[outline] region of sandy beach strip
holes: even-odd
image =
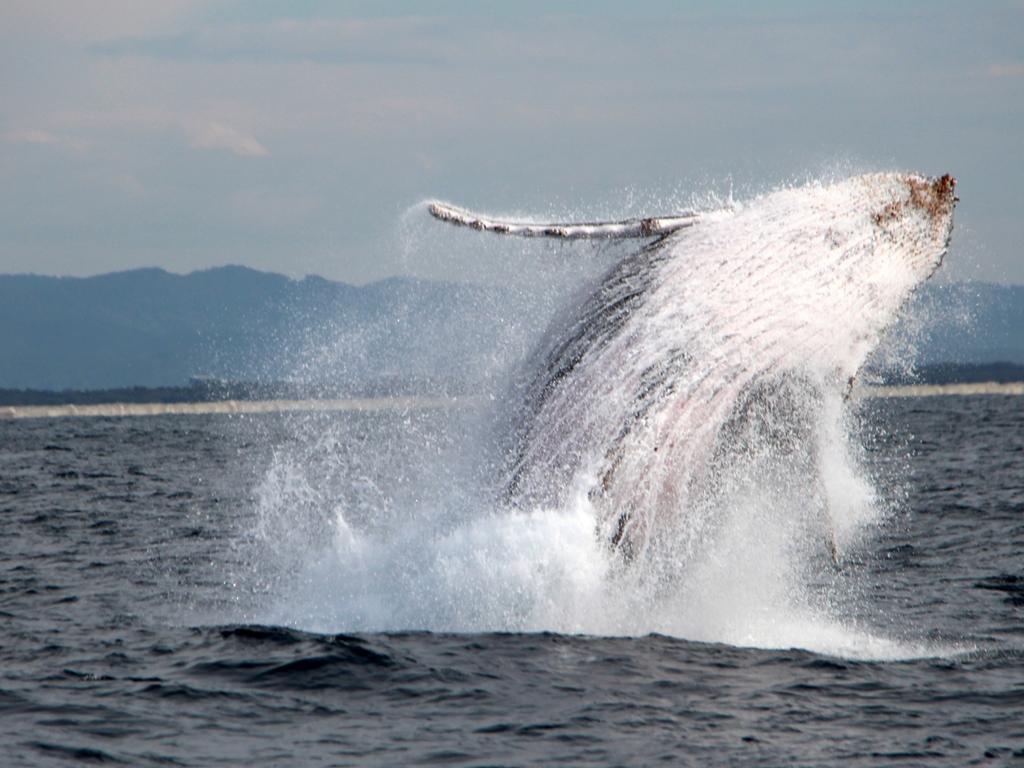
[[[409,396],[402,397],[284,400],[233,400],[206,402],[172,403],[118,403],[79,405],[0,406],[0,419],[140,416],[199,414],[250,414],[313,411],[345,411],[350,412],[395,411],[463,407],[480,401],[477,397],[445,397]]]
[[[314,411],[336,411],[359,412],[454,408],[479,405],[481,397],[404,396],[330,399],[276,400],[237,400],[179,403],[118,403],[82,405],[0,406],[0,419],[139,416],[199,414],[251,414]],[[941,396],[1024,395],[1024,382],[983,382],[979,383],[861,386],[854,389],[852,396],[856,398],[896,398]]]
[[[877,386],[869,386],[854,388],[853,397],[902,398],[915,397],[996,395],[1024,395],[1024,382],[977,382],[979,383],[928,384]]]

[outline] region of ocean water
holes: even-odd
[[[1024,398],[977,396],[869,400],[848,423],[848,461],[822,478],[834,508],[844,525],[836,564],[816,522],[792,513],[800,501],[731,498],[722,522],[679,567],[654,571],[621,567],[599,543],[584,499],[560,509],[508,511],[487,503],[494,467],[474,436],[487,431],[488,414],[481,410],[0,420],[0,765],[285,765],[1024,765]]]

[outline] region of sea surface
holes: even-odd
[[[1024,765],[1024,397],[992,396],[877,399],[861,405],[852,444],[863,447],[857,462],[873,491],[877,515],[843,546],[838,563],[781,558],[774,569],[758,570],[759,549],[718,551],[716,579],[692,577],[700,595],[640,590],[631,614],[629,578],[601,571],[577,510],[515,515],[479,509],[471,490],[487,485],[465,444],[480,416],[442,411],[55,418],[0,421],[0,766],[30,766],[102,763],[147,766],[286,765],[786,765],[913,766]]]

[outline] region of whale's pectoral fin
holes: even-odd
[[[823,504],[823,512],[825,527],[825,534],[826,544],[832,563],[836,568],[840,567],[840,561],[841,553],[838,545],[837,536],[837,528],[835,519],[824,482],[821,478],[822,467],[816,462],[818,469],[818,484]]]
[[[657,237],[695,225],[700,214],[687,212],[672,216],[630,219],[615,222],[549,223],[517,222],[493,219],[440,202],[433,202],[428,205],[429,213],[440,221],[481,231],[527,237],[543,237],[563,239],[609,239]]]
[[[829,523],[829,529],[826,542],[833,565],[838,568],[840,565],[840,554],[837,543],[835,529],[830,516]]]
[[[841,555],[837,538],[837,526],[828,491],[824,480],[825,469],[822,465],[822,452],[820,446],[816,444],[812,447],[812,464],[818,496],[821,502],[821,511],[823,518],[825,543],[833,565],[838,569],[841,565],[840,561]],[[850,385],[852,389],[854,378],[850,377]]]

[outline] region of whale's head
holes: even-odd
[[[716,223],[718,234],[713,248],[735,266],[726,297],[715,295],[715,276],[699,287],[703,314],[717,315],[733,294],[771,319],[771,327],[750,331],[787,339],[786,363],[800,369],[827,372],[840,383],[853,377],[912,293],[936,271],[946,254],[952,233],[956,180],[949,174],[935,178],[891,172],[856,176],[837,183],[780,190],[754,200],[731,221]],[[726,331],[742,337],[749,326],[729,321]]]
[[[881,244],[893,247],[901,253],[907,265],[920,282],[926,279],[938,268],[948,249],[953,225],[953,209],[958,199],[955,195],[956,179],[948,174],[931,179],[913,175],[886,174],[882,175],[861,177],[862,182],[870,188],[874,187],[878,200],[871,207],[870,217]]]
[[[796,251],[820,255],[813,257],[833,264],[832,275],[841,275],[852,283],[872,282],[883,292],[919,284],[931,276],[941,263],[948,249],[953,223],[956,181],[950,174],[931,179],[920,175],[889,172],[856,176],[832,185],[802,187],[769,195],[761,200],[762,207],[776,217],[775,226],[787,233],[786,238]]]
[[[844,321],[834,326],[837,339],[844,339],[855,354],[846,356],[841,349],[833,350],[845,375],[853,375],[914,292],[939,268],[949,248],[953,226],[956,180],[948,174],[933,178],[910,174],[889,173],[860,176],[847,181],[849,198],[855,203],[847,209],[848,232],[853,234],[843,253],[832,254],[840,270],[848,269],[846,285],[851,294],[859,296],[854,311],[837,314]]]

